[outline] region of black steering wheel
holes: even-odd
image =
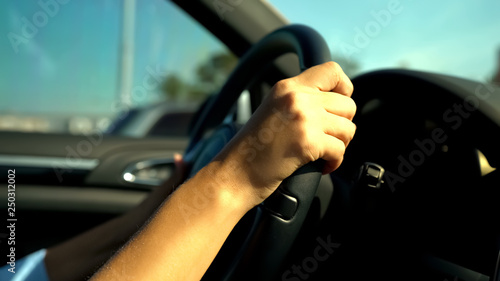
[[[266,201],[249,212],[235,228],[202,280],[274,280],[285,261],[287,255],[303,224],[319,184],[322,167],[322,160],[306,164],[285,180],[276,191]],[[295,53],[299,56],[300,67],[302,71],[308,68],[331,60],[329,49],[324,39],[314,30],[304,25],[290,25],[272,32],[250,48],[243,57],[217,96],[210,101],[201,113],[193,128],[185,158],[192,166],[192,174],[208,163],[212,159],[237,131],[234,125],[223,122],[240,95],[249,85],[254,77],[276,58],[287,53]],[[203,139],[204,133],[213,128],[213,124],[223,124],[209,138]]]

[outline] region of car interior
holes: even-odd
[[[321,175],[321,161],[308,164],[286,179],[273,195],[246,215],[235,228],[202,280],[474,280],[500,281],[500,226],[498,217],[500,202],[500,174],[497,168],[500,163],[500,86],[431,72],[395,68],[364,73],[351,79],[355,88],[353,96],[358,108],[354,121],[357,131],[340,168],[329,175]],[[218,0],[185,1],[171,0],[172,4],[215,36],[239,59],[236,66],[218,92],[210,96],[191,113],[160,117],[145,136],[121,135],[96,131],[86,135],[50,133],[0,131],[0,178],[2,183],[8,182],[7,169],[16,169],[17,258],[39,249],[50,247],[119,215],[134,207],[173,172],[173,153],[182,153],[193,174],[207,164],[237,132],[276,82],[295,75],[312,66],[331,60],[336,48],[330,49],[322,34],[305,25],[290,23],[266,1],[222,1],[225,6],[215,4]],[[180,132],[167,126],[171,123],[183,124],[183,132],[164,138],[162,131]],[[7,185],[1,184],[0,199],[7,203]]]

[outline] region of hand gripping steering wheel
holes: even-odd
[[[234,229],[202,280],[275,280],[304,222],[319,184],[322,168],[322,160],[317,160],[302,167],[282,182],[278,188],[266,201],[247,213]],[[289,25],[272,32],[250,48],[241,59],[219,94],[210,101],[201,113],[193,128],[185,159],[193,165],[193,172],[208,163],[234,134],[234,127],[226,126],[216,130],[209,139],[202,139],[205,132],[212,128],[212,124],[222,124],[240,95],[250,84],[255,76],[268,64],[281,55],[288,53],[297,53],[302,71],[311,67],[331,60],[329,49],[324,39],[314,30],[304,25]]]

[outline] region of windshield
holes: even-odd
[[[383,68],[404,68],[442,73],[482,81],[492,81],[494,76],[498,77],[500,41],[500,18],[497,13],[500,9],[500,0],[474,0],[454,1],[450,0],[434,1],[426,0],[420,1],[400,0],[327,1],[317,0],[301,1],[269,0],[287,18],[293,23],[307,24],[320,32],[328,42],[333,56],[350,76]]]

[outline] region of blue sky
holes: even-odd
[[[360,65],[362,72],[383,68],[405,66],[414,69],[446,73],[472,79],[484,79],[490,77],[495,69],[500,47],[500,0],[418,0],[404,0],[330,1],[314,0],[304,1],[270,0],[291,22],[307,24],[317,29],[326,39],[335,55],[342,56],[342,46],[353,43],[357,28],[363,31],[370,22],[377,21],[373,15],[387,9],[391,4],[399,7],[400,12],[392,15],[386,26],[381,27],[379,32],[372,36],[368,45],[352,56]]]
[[[111,114],[112,102],[116,100],[118,95],[120,25],[121,21],[121,2],[114,0],[90,1],[71,1],[58,7],[54,15],[50,15],[35,1],[7,0],[0,11],[0,76],[0,114]],[[500,0],[438,0],[325,1],[313,0],[304,1],[270,0],[290,22],[307,24],[315,28],[325,37],[335,56],[346,57],[346,47],[355,47],[357,51],[348,57],[360,64],[360,73],[377,69],[403,66],[414,69],[446,73],[473,79],[485,79],[491,76],[495,70],[500,44]],[[148,77],[148,69],[162,69],[162,73],[178,73],[184,78],[190,77],[196,65],[224,47],[171,3],[161,0],[138,0],[136,10],[134,74],[132,86],[140,88]],[[137,100],[137,104],[151,103],[161,99],[157,88],[148,89],[146,97]],[[26,20],[34,26],[37,19],[40,27],[26,38],[23,34],[26,30]],[[23,37],[25,41],[16,45],[12,43],[12,33]],[[373,14],[387,14],[391,16],[380,22]],[[40,11],[45,13],[47,21],[44,25]],[[356,44],[363,35],[365,39],[362,45]],[[391,14],[389,6],[398,11]]]

